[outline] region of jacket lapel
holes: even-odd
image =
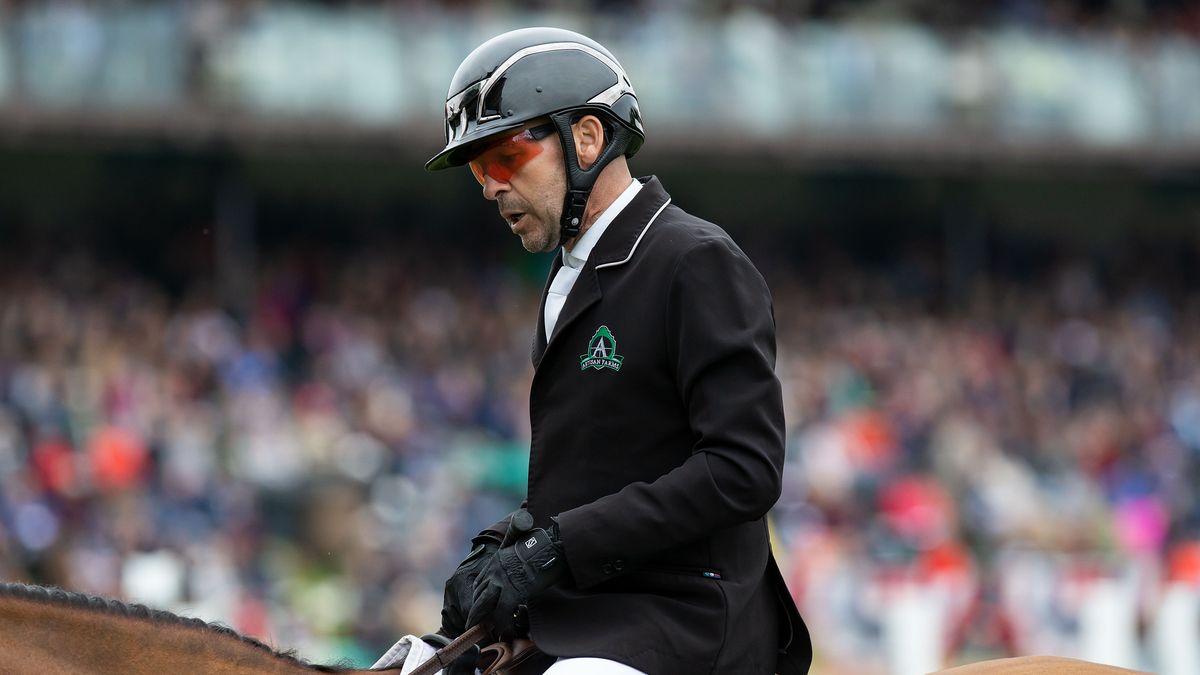
[[[536,368],[543,356],[547,346],[545,327],[545,309],[548,296],[548,292],[557,273],[563,264],[561,252],[558,252],[554,257],[541,297],[538,318],[531,350],[532,365]]]
[[[557,255],[543,291],[533,351],[533,366],[537,368],[548,350],[556,344],[556,338],[587,309],[601,299],[602,293],[597,270],[618,265],[630,259],[645,230],[670,199],[656,177],[639,178],[643,183],[643,187],[634,198],[614,219],[597,242],[574,284],[561,311],[549,341],[545,341],[545,306],[549,288],[562,263],[561,253]]]
[[[602,296],[594,264],[590,258],[580,271],[580,273],[567,297],[551,335],[547,349],[554,343],[556,338],[586,309],[600,300]]]

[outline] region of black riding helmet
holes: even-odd
[[[519,129],[531,120],[548,116],[558,130],[566,164],[568,189],[563,209],[561,242],[578,235],[587,199],[601,170],[620,153],[632,158],[645,140],[637,97],[623,68],[605,47],[581,34],[563,29],[540,27],[513,30],[486,41],[465,58],[452,79],[445,106],[446,147],[426,163],[426,170],[435,171],[466,164],[486,142],[504,132]],[[600,157],[587,171],[579,168],[570,124],[588,112],[604,121],[609,141]]]

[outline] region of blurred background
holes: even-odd
[[[815,675],[906,675],[970,660],[1047,652],[1179,675],[1200,673],[1200,2],[1185,0],[897,0],[489,2],[0,1],[0,576],[123,598],[219,621],[313,660],[368,665],[400,635],[436,630],[442,585],[478,530],[519,505],[527,478],[529,346],[549,257],[525,254],[467,172],[429,175],[421,167],[444,141],[440,117],[450,75],[473,46],[512,27],[555,24],[601,40],[623,62],[639,94],[648,136],[633,173],[659,175],[682,208],[727,227],[765,274],[774,292],[788,428],[784,493],[772,516],[775,548],[816,643]]]

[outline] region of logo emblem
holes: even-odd
[[[624,357],[618,354],[616,340],[609,328],[603,324],[597,330],[589,342],[587,352],[580,356],[581,370],[593,369],[598,370],[606,368],[616,371],[620,370]]]

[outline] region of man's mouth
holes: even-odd
[[[524,212],[514,212],[506,215],[506,218],[511,228],[515,230],[518,224],[525,214]]]

